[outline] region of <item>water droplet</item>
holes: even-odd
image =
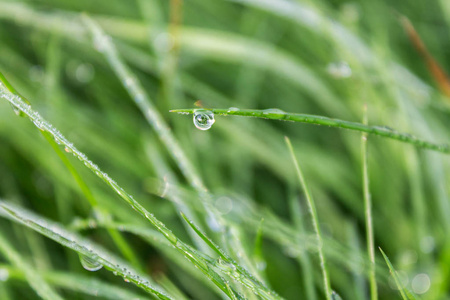
[[[263,114],[265,115],[270,114],[285,114],[285,112],[283,110],[275,108],[269,108],[271,109],[267,109],[263,110]]]
[[[87,83],[91,81],[94,77],[95,73],[95,71],[92,65],[88,63],[82,63],[77,66],[75,70],[75,77],[79,82],[83,83]]]
[[[93,42],[94,42],[94,48],[99,52],[104,52],[111,42],[111,38],[108,35],[104,34],[98,34],[100,35],[96,35]]]
[[[24,113],[18,108],[12,104],[11,105],[11,106],[14,112],[17,116],[24,117],[27,115]]]
[[[203,130],[207,130],[211,128],[215,121],[214,117],[214,113],[211,111],[205,110],[201,109],[203,110],[195,110],[194,113],[193,120],[194,124],[198,129]]]
[[[225,260],[221,257],[219,257],[218,262],[220,268],[226,272],[234,272],[236,270],[236,266],[233,264]]]
[[[81,265],[82,263],[83,268],[89,271],[97,271],[101,269],[103,267],[101,263],[90,257],[83,255],[79,255],[80,261]]]
[[[233,202],[229,197],[223,196],[221,197],[219,197],[215,202],[215,206],[219,212],[219,213],[223,215],[227,214],[232,211],[233,206]]]
[[[413,279],[411,285],[413,291],[417,294],[422,294],[426,293],[429,289],[431,285],[431,281],[429,276],[428,275],[424,273],[419,273],[421,274],[417,274]]]
[[[339,62],[334,62],[330,63],[327,67],[327,72],[332,76],[335,78],[347,78],[351,76],[352,75],[352,71],[348,63],[346,62],[341,61]]]
[[[240,109],[235,107],[232,107],[228,108],[227,112],[239,111]]]
[[[207,221],[207,223],[209,227],[212,231],[217,232],[221,231],[221,227],[222,228],[218,221],[212,216],[208,216]]]
[[[409,281],[408,274],[404,271],[400,270],[396,272],[399,280],[399,283],[400,287],[398,287],[394,277],[391,275],[389,278],[388,283],[392,290],[398,290],[401,288],[405,288],[407,285]]]
[[[8,280],[9,276],[9,272],[8,269],[4,268],[0,268],[0,281],[4,281]]]
[[[256,266],[257,270],[262,271],[264,271],[266,269],[267,265],[265,261],[260,261],[256,263]]]
[[[37,128],[38,127],[40,130],[44,131],[43,123],[39,120],[33,120],[33,122]]]
[[[342,300],[342,299],[339,294],[334,291],[333,290],[331,296],[332,300]]]
[[[431,236],[426,236],[422,238],[420,242],[420,247],[423,253],[431,253],[435,248],[435,241],[433,237]]]

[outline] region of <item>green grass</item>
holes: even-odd
[[[0,299],[148,299],[450,299],[449,247],[450,221],[449,177],[450,105],[446,78],[429,62],[433,60],[444,70],[449,70],[448,57],[450,15],[446,1],[425,3],[409,0],[395,2],[362,0],[355,2],[321,0],[117,1],[83,1],[46,0],[34,1],[0,1]],[[215,124],[207,131],[196,130],[191,118],[169,112],[202,113],[194,104],[215,114]],[[410,20],[429,52],[419,50],[406,20]],[[95,271],[85,269],[86,260]]]

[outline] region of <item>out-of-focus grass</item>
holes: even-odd
[[[258,289],[258,281],[286,299],[325,299],[315,237],[305,196],[299,191],[292,162],[282,137],[290,137],[315,201],[331,287],[344,299],[369,299],[370,260],[366,248],[363,165],[359,133],[332,128],[248,118],[218,117],[210,131],[197,131],[189,117],[168,114],[170,109],[192,107],[199,98],[205,107],[252,109],[278,108],[285,111],[318,115],[359,123],[366,102],[369,125],[387,125],[431,142],[450,142],[449,101],[401,25],[400,16],[408,17],[430,54],[443,70],[450,72],[449,7],[445,0],[433,2],[399,1],[218,0],[164,1],[160,0],[112,1],[0,1],[0,71],[30,104],[137,201],[173,232],[212,273],[200,272],[159,233],[68,152],[66,158],[86,184],[99,208],[112,216],[106,223],[95,213],[66,166],[32,123],[16,116],[7,101],[0,100],[0,198],[35,213],[41,220],[50,219],[120,257],[122,253],[108,232],[120,232],[148,277],[167,294],[175,298],[213,299],[227,297],[214,283],[220,282],[230,297],[270,297]],[[372,135],[368,141],[367,166],[371,194],[374,246],[384,249],[398,275],[394,281],[382,256],[376,250],[376,276],[379,299],[401,299],[396,282],[423,299],[449,299],[450,204],[449,193],[449,156]],[[94,287],[81,284],[88,276],[95,279],[104,298],[121,299],[146,292],[104,270],[89,272],[82,268],[77,253],[3,217],[0,226],[4,249],[19,253],[19,260],[11,260],[5,250],[0,255],[0,299],[38,298],[27,276],[39,270],[39,276],[54,293],[70,299],[95,299]],[[134,84],[116,76],[118,66],[111,66],[93,42],[80,16],[85,11],[111,37],[121,61],[142,87],[153,109],[160,117],[146,120],[148,106],[139,106],[139,97],[127,95]],[[180,211],[233,261],[225,263],[183,219]],[[180,158],[166,142],[167,134],[157,129],[166,125],[183,154]],[[60,272],[75,284],[67,286],[56,275]],[[29,273],[16,261],[29,263]],[[117,288],[118,293],[107,293],[108,285]]]

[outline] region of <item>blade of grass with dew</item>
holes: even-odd
[[[194,277],[200,281],[204,280],[204,274],[197,270],[200,268],[191,268],[191,263],[184,258],[178,255],[179,253],[172,245],[160,232],[147,227],[131,224],[111,222],[107,224],[97,224],[95,220],[86,219],[88,220],[80,220],[73,223],[71,227],[75,230],[81,230],[89,228],[93,225],[105,228],[112,228],[135,235],[141,238],[149,244],[158,249],[161,254],[166,257],[172,262],[177,265],[189,274],[188,276]],[[189,249],[196,255],[203,258],[209,265],[214,266],[216,260],[191,248]],[[221,291],[216,288],[211,281],[204,282],[215,292],[222,297]],[[165,282],[169,285],[174,283],[169,283],[166,278]]]
[[[318,125],[348,129],[356,131],[368,133],[393,139],[422,148],[441,152],[446,154],[450,154],[450,146],[447,144],[436,144],[431,142],[425,141],[406,133],[400,133],[388,127],[380,126],[370,126],[360,123],[347,121],[320,116],[305,114],[291,113],[287,113],[277,109],[258,110],[242,109],[238,110],[222,109],[206,109],[217,115],[230,116],[243,116],[294,122],[307,123]],[[183,114],[191,114],[195,113],[196,109],[176,109],[171,111],[171,112]]]
[[[200,269],[219,288],[229,296],[229,290],[226,286],[222,278],[213,271],[209,269],[206,262],[192,251],[189,247],[175,236],[165,225],[149,212],[129,194],[95,164],[87,158],[85,154],[81,152],[71,143],[57,130],[53,126],[40,116],[40,114],[32,109],[30,105],[26,104],[19,95],[12,93],[0,83],[0,98],[4,98],[16,108],[25,113],[28,117],[40,130],[47,131],[52,135],[57,143],[66,147],[70,153],[80,160],[89,169],[93,172],[109,186],[126,202],[134,209],[144,217],[164,235],[172,244],[181,253],[192,263]]]
[[[21,256],[10,244],[0,231],[0,251],[6,259],[7,259],[15,266],[22,271],[26,280],[31,287],[40,297],[44,299],[55,300],[61,300],[64,299],[55,292],[47,283],[41,276],[39,272],[32,267],[29,263],[25,262]]]
[[[369,277],[370,287],[370,292],[371,300],[377,300],[378,298],[376,277],[375,270],[375,253],[374,238],[372,218],[372,207],[370,189],[369,185],[368,162],[368,135],[365,131],[361,136],[361,147],[362,167],[363,187],[364,209],[365,213],[366,237],[368,255],[370,259]],[[368,122],[367,111],[367,103],[364,107],[363,118],[363,124],[367,126]]]
[[[250,64],[261,69],[267,69],[293,83],[304,90],[320,104],[327,111],[336,113],[341,116],[348,116],[347,110],[323,81],[310,70],[291,55],[261,41],[253,40],[229,33],[205,29],[183,27],[180,36],[181,47],[193,54],[203,57],[215,59],[222,62],[229,62]],[[84,30],[76,21],[76,15],[67,12],[63,14],[41,13],[25,5],[19,5],[18,4],[0,4],[0,18],[11,19],[21,24],[34,27],[38,26],[43,30],[55,32],[78,41],[84,39]],[[143,44],[147,44],[149,36],[155,36],[162,31],[158,29],[150,30],[148,26],[125,19],[95,16],[96,21],[106,28],[111,35],[121,38],[130,42],[137,42]],[[138,106],[143,105],[139,99]],[[21,14],[21,18],[14,17]]]
[[[402,299],[407,300],[413,300],[418,299],[412,293],[401,284],[400,279],[397,272],[394,268],[388,257],[380,247],[379,248],[379,249],[383,256],[391,274],[393,277],[396,285],[401,295]]]
[[[270,290],[262,283],[258,280],[246,270],[238,264],[201,231],[197,226],[182,213],[181,213],[186,222],[190,225],[193,230],[200,236],[209,247],[216,252],[219,256],[218,264],[216,266],[223,272],[250,288],[256,293],[264,299],[282,299],[275,292]]]
[[[149,122],[154,128],[161,140],[169,151],[179,166],[186,178],[197,191],[202,198],[209,199],[206,189],[201,179],[198,175],[171,133],[164,121],[152,104],[136,77],[130,72],[125,64],[121,60],[113,44],[99,26],[91,19],[87,15],[83,15],[83,20],[85,24],[90,30],[93,36],[94,42],[98,47],[98,50],[104,54],[113,69],[124,84],[124,86],[128,91]],[[206,207],[207,211],[213,214],[220,225],[222,218],[208,202]],[[259,286],[257,290],[262,289],[264,293],[268,292],[264,290],[266,288],[259,282],[257,282]],[[246,276],[251,276],[247,271]],[[254,279],[250,279],[251,284]],[[275,294],[269,291],[269,293]]]
[[[109,222],[112,218],[112,217],[105,207],[100,207],[97,202],[95,198],[87,185],[65,154],[59,147],[58,145],[49,133],[41,130],[41,133],[45,138],[62,161],[67,168],[78,185],[94,211],[96,218],[101,222]],[[107,230],[109,234],[116,246],[124,256],[124,257],[128,259],[135,269],[142,271],[141,263],[140,265],[137,257],[134,252],[130,247],[119,231],[110,229],[108,228]]]
[[[286,143],[290,152],[291,157],[295,167],[300,184],[305,194],[312,219],[317,241],[318,242],[317,249],[319,254],[321,270],[322,270],[324,288],[324,292],[327,300],[332,300],[332,292],[327,269],[325,257],[322,250],[323,246],[322,236],[319,225],[318,217],[314,202],[311,194],[302,173],[296,157],[291,143],[288,137],[285,137]]]
[[[94,44],[105,57],[118,77],[121,81],[135,103],[144,115],[149,124],[153,127],[159,138],[177,164],[184,176],[190,184],[197,192],[201,198],[206,200],[203,203],[207,212],[211,215],[215,217],[219,225],[222,226],[220,215],[215,210],[210,202],[210,198],[206,188],[201,178],[193,167],[162,117],[156,109],[138,80],[121,60],[116,48],[110,39],[94,21],[85,14],[82,19],[85,25],[90,31],[93,37]],[[189,212],[190,216],[194,214]]]
[[[41,133],[45,138],[62,161],[69,171],[80,188],[82,192],[94,210],[98,215],[102,214],[101,219],[106,222],[111,216],[103,208],[101,212],[97,202],[86,183],[76,170],[55,141],[49,133],[41,130]],[[133,251],[128,245],[124,239],[118,231],[107,229],[110,235],[116,245],[125,257],[132,263],[135,268],[140,269],[140,264],[136,256]],[[0,80],[11,93],[21,96],[0,72]]]
[[[62,161],[72,175],[75,180],[86,198],[94,210],[98,215],[102,214],[101,218],[105,221],[112,217],[103,208],[101,212],[97,202],[94,197],[89,188],[83,179],[79,174],[65,154],[59,147],[58,145],[49,133],[41,130],[41,133]],[[122,253],[132,264],[135,268],[140,269],[140,264],[138,261],[137,257],[121,235],[118,231],[108,229],[109,234],[114,242],[118,248]],[[0,72],[0,80],[6,87],[11,93],[21,96]],[[25,102],[28,104],[30,102]]]
[[[148,298],[140,294],[135,293],[105,282],[98,280],[94,278],[80,275],[75,275],[71,273],[55,271],[42,271],[41,274],[44,279],[51,284],[56,287],[67,290],[93,296],[102,297],[108,299],[126,300],[131,299],[148,299]],[[7,270],[10,280],[18,280],[22,281],[26,279],[24,272],[17,268],[6,265],[0,265],[0,269]]]
[[[119,275],[149,293],[160,299],[167,300],[172,298],[168,296],[157,287],[154,283],[150,283],[151,279],[139,273],[131,268],[127,263],[116,257],[101,247],[83,238],[77,234],[70,232],[59,224],[46,219],[7,202],[0,201],[0,214],[14,221],[22,224],[59,243],[64,246],[72,249],[95,262],[99,263],[116,275]]]
[[[203,193],[205,193],[206,189],[203,184],[200,177],[196,173],[193,167],[185,156],[183,151],[176,141],[169,128],[164,121],[151,102],[135,76],[127,68],[120,59],[116,49],[111,42],[110,39],[94,21],[86,15],[82,15],[82,19],[85,25],[90,31],[93,36],[94,45],[100,52],[104,54],[110,64],[118,77],[119,77],[132,98],[138,107],[143,113],[150,125],[152,125],[159,137],[171,154],[181,170],[192,186]]]

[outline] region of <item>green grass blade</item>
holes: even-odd
[[[90,204],[94,210],[99,214],[106,214],[105,218],[101,219],[107,220],[112,217],[103,209],[100,213],[97,201],[91,192],[88,186],[80,175],[62,150],[58,146],[58,145],[52,137],[51,134],[45,131],[41,131],[41,133],[48,142],[69,171]],[[133,251],[128,245],[124,239],[118,231],[113,231],[108,229],[109,234],[119,249],[126,258],[131,261],[135,268],[140,268],[140,265],[136,256]],[[24,99],[2,74],[0,72],[0,80],[6,87],[10,92]],[[24,101],[28,104],[30,102]],[[23,115],[25,114],[21,112]]]
[[[367,247],[368,254],[370,261],[369,275],[370,289],[371,300],[377,300],[378,298],[376,277],[375,270],[375,257],[374,238],[372,218],[372,206],[369,185],[368,162],[368,144],[367,140],[368,138],[368,133],[362,133],[361,140],[362,171],[363,183],[363,187],[365,218],[366,225]],[[367,106],[365,106],[364,111],[363,124],[367,126]]]
[[[97,218],[98,218],[100,222],[108,222],[112,217],[108,211],[104,207],[100,208],[95,198],[87,185],[84,180],[79,174],[66,155],[59,147],[52,137],[50,133],[43,131],[41,131],[42,134],[52,147],[64,164],[71,174],[74,179],[75,180],[93,209]],[[141,269],[141,266],[137,257],[124,238],[118,230],[107,229],[108,232],[113,241],[124,256],[124,257],[128,259],[135,268]]]
[[[305,180],[296,157],[291,143],[288,137],[285,137],[286,143],[290,152],[292,160],[294,164],[300,184],[305,194],[312,219],[317,241],[317,248],[319,255],[323,279],[324,291],[327,300],[332,300],[332,292],[330,283],[329,279],[329,275],[327,270],[326,261],[323,251],[323,241],[322,237],[317,213],[313,199]]]
[[[388,127],[378,126],[370,126],[360,123],[347,121],[320,116],[306,114],[288,113],[277,109],[257,110],[241,109],[237,110],[223,109],[207,109],[217,115],[230,116],[242,116],[295,122],[306,123],[347,129],[376,135],[389,138],[413,145],[422,148],[450,154],[450,146],[447,144],[437,144],[423,140],[422,140],[407,133],[401,133]],[[194,114],[196,109],[177,109],[170,112],[173,112],[183,114]]]
[[[185,220],[190,226],[202,239],[211,249],[219,255],[219,260],[217,266],[221,271],[229,275],[239,281],[246,286],[253,290],[253,291],[264,299],[281,299],[275,292],[268,289],[264,284],[259,281],[246,270],[238,264],[227,254],[221,249],[209,238],[190,220],[182,213],[181,214]]]
[[[134,283],[137,286],[160,299],[173,299],[168,296],[153,284],[150,283],[151,279],[137,272],[125,262],[110,253],[101,247],[83,238],[77,234],[69,231],[59,224],[46,219],[6,202],[1,201],[0,206],[3,210],[0,213],[32,229],[64,246],[69,248],[86,257],[103,265],[104,267],[127,280]]]
[[[418,298],[414,296],[414,295],[405,288],[403,287],[401,283],[398,275],[392,264],[387,256],[381,248],[379,246],[379,249],[383,256],[393,277],[399,291],[403,300],[414,300]]]
[[[132,292],[120,287],[86,276],[64,272],[44,271],[46,272],[41,272],[43,278],[48,282],[54,286],[63,289],[88,295],[115,300],[142,299],[150,299],[142,295]],[[6,265],[0,265],[0,268],[8,271],[11,280],[26,280],[24,272],[17,268]]]
[[[81,161],[89,169],[93,172],[109,186],[126,202],[134,209],[156,227],[158,231],[162,233],[165,238],[192,263],[198,267],[207,277],[223,291],[227,294],[229,292],[222,278],[208,268],[207,263],[200,257],[194,254],[188,246],[182,242],[160,221],[152,214],[148,211],[129,194],[123,189],[106,173],[101,171],[99,167],[87,158],[85,154],[81,152],[71,143],[56,129],[28,105],[23,100],[19,95],[12,93],[0,84],[0,98],[4,98],[16,108],[23,112],[39,129],[50,133],[58,144],[65,146],[69,152]]]
[[[6,259],[7,259],[15,266],[22,271],[26,280],[31,287],[42,299],[57,300],[63,300],[47,283],[41,276],[39,272],[33,268],[30,264],[23,260],[21,256],[10,244],[0,231],[0,251]]]
[[[121,80],[132,98],[138,107],[142,112],[150,125],[152,125],[155,131],[174,159],[177,162],[178,166],[192,186],[202,193],[206,193],[206,189],[197,173],[191,164],[163,119],[150,100],[147,94],[136,77],[131,72],[126,65],[122,62],[116,49],[110,40],[110,37],[104,33],[102,29],[90,18],[86,15],[83,15],[83,21],[93,36],[94,45],[97,45],[98,49],[103,53],[114,71]]]

